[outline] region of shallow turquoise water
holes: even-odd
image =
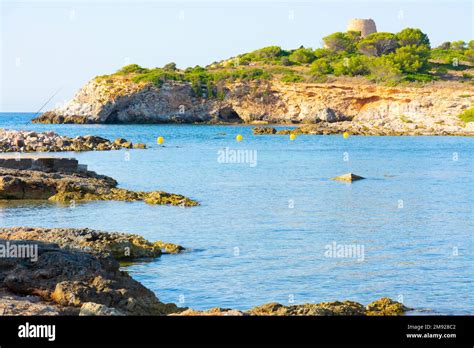
[[[267,302],[298,303],[349,299],[365,303],[384,296],[402,300],[408,306],[445,314],[474,314],[473,272],[473,175],[474,139],[463,137],[351,137],[345,141],[341,136],[299,136],[293,142],[286,136],[252,136],[249,126],[139,125],[29,125],[32,114],[0,114],[0,127],[13,129],[52,130],[70,136],[93,134],[110,138],[123,137],[136,142],[145,142],[150,148],[146,150],[71,153],[90,169],[116,178],[122,187],[139,190],[162,190],[183,194],[202,202],[200,207],[186,208],[119,202],[87,202],[71,208],[48,203],[35,204],[11,203],[0,207],[0,222],[3,226],[83,227],[106,230],[138,233],[151,240],[161,240],[182,244],[192,251],[178,255],[166,255],[154,261],[138,263],[128,268],[132,276],[154,291],[161,300],[200,309],[218,306],[244,309]],[[257,151],[257,165],[252,167],[247,163],[218,163],[218,149],[226,148]],[[364,259],[326,257],[324,247],[334,242],[339,245],[354,244],[364,248]],[[327,179],[350,171],[368,178],[350,185]],[[156,136],[165,136],[164,148],[155,145]],[[245,137],[241,143],[235,141],[236,133]],[[350,159],[344,162],[345,151]]]

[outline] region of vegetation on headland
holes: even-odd
[[[466,123],[469,122],[474,122],[474,107],[471,107],[471,108],[464,110],[459,116],[459,117],[462,121]]]
[[[276,79],[286,83],[309,82],[323,82],[330,78],[362,76],[372,82],[393,85],[406,82],[418,82],[423,83],[441,79],[448,80],[454,77],[461,82],[468,81],[472,83],[473,75],[466,73],[461,75],[457,74],[474,66],[474,39],[468,42],[460,41],[447,42],[435,48],[431,48],[429,37],[419,29],[407,28],[397,33],[377,32],[362,38],[359,32],[337,32],[323,38],[324,48],[315,49],[302,47],[291,50],[285,50],[278,46],[269,46],[222,61],[213,63],[205,67],[197,66],[179,70],[174,63],[170,63],[161,68],[146,69],[136,64],[128,65],[118,70],[115,74],[97,77],[102,78],[121,76],[136,82],[152,83],[160,87],[165,81],[186,81],[190,83],[196,95],[209,98],[223,98],[222,86],[224,81]]]

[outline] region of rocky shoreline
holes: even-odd
[[[10,257],[0,257],[0,315],[178,315],[189,316],[230,315],[241,316],[245,315],[314,316],[349,315],[402,315],[410,309],[397,302],[384,297],[365,306],[354,301],[328,302],[285,306],[278,303],[270,303],[255,307],[245,311],[221,308],[215,308],[205,311],[198,311],[188,308],[181,308],[171,303],[162,303],[153,293],[120,269],[119,261],[158,257],[167,252],[178,253],[186,249],[178,245],[161,242],[150,242],[135,234],[99,231],[87,229],[58,229],[19,227],[0,228],[0,251],[5,249],[6,244],[26,247],[37,248],[36,261],[32,258]]]
[[[74,138],[59,135],[52,131],[46,132],[22,131],[4,129],[0,129],[0,152],[50,152],[73,151],[77,152],[82,151],[101,151],[125,149],[145,149],[146,145],[142,143],[134,144],[126,139],[118,138],[113,141],[97,136],[90,135],[82,136],[78,136]]]
[[[97,174],[91,171],[68,173],[57,171],[50,172],[38,170],[8,169],[0,167],[0,199],[11,200],[45,200],[68,203],[72,202],[102,200],[133,201],[143,201],[149,204],[157,205],[194,206],[199,205],[199,203],[182,195],[158,191],[145,192],[141,191],[133,191],[116,187],[119,184],[113,178],[106,176]]]
[[[284,83],[272,80],[262,82],[254,81],[235,81],[222,85],[222,98],[205,98],[196,96],[188,82],[165,81],[160,87],[145,83],[136,83],[122,76],[110,76],[106,78],[94,78],[79,91],[72,100],[63,106],[46,112],[34,119],[34,123],[56,124],[65,123],[83,124],[140,123],[272,124],[289,125],[314,125],[316,134],[332,134],[343,131],[364,135],[474,135],[474,122],[464,123],[458,116],[471,107],[474,100],[474,86],[465,83],[441,81],[419,86],[403,85],[393,87],[358,81],[323,83]]]
[[[382,122],[378,124],[368,123],[357,123],[346,121],[348,122],[330,123],[324,122],[296,127],[289,129],[282,129],[278,130],[271,126],[251,128],[254,135],[287,135],[291,134],[320,135],[335,135],[342,134],[346,132],[351,135],[368,136],[474,136],[474,127],[472,130],[455,128],[457,127],[448,128],[438,125],[434,125],[428,128],[414,124],[409,124],[398,127],[393,127],[393,125],[387,125]]]
[[[9,242],[8,246],[11,251],[13,245],[27,247],[36,248],[36,259],[16,257],[0,257],[0,314],[7,315],[164,315],[181,311],[176,305],[161,303],[152,292],[130,277],[127,273],[120,270],[119,260],[131,260],[145,257],[150,258],[158,257],[162,254],[161,247],[136,235],[103,232],[86,229],[47,229],[21,227],[0,229],[0,246]]]

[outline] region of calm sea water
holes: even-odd
[[[119,137],[148,144],[149,149],[124,151],[71,153],[90,169],[116,178],[122,187],[137,190],[162,190],[183,194],[199,201],[203,205],[192,208],[148,205],[140,202],[87,202],[71,208],[48,203],[31,204],[9,203],[0,206],[1,226],[86,227],[103,230],[137,233],[151,240],[162,240],[181,244],[191,250],[185,254],[164,256],[151,262],[139,262],[127,268],[133,277],[155,292],[161,300],[200,309],[217,306],[243,309],[273,301],[285,304],[352,299],[364,303],[386,296],[403,301],[406,305],[433,313],[452,314],[474,314],[473,221],[473,175],[474,139],[465,137],[351,137],[345,141],[342,136],[299,136],[293,142],[286,136],[252,136],[251,126],[150,125],[36,125],[29,123],[32,114],[4,113],[0,115],[0,127],[13,129],[50,130],[69,136],[93,134],[112,139]],[[257,165],[253,167],[245,163],[218,163],[218,150],[224,148],[257,151]],[[364,248],[363,261],[352,258],[332,258],[325,255],[326,247],[334,242],[338,245],[354,244]],[[350,171],[368,179],[350,184],[331,181],[327,179]],[[154,143],[158,135],[166,138],[163,148]],[[234,141],[237,134],[243,134],[243,142]]]

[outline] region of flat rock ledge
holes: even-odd
[[[145,258],[153,258],[158,257],[162,254],[176,254],[187,250],[183,247],[176,244],[159,241],[151,242],[136,234],[113,232],[106,232],[94,230],[86,228],[44,228],[22,227],[12,227],[10,228],[0,228],[0,239],[9,240],[18,240],[39,241],[47,243],[53,243],[64,249],[73,249],[99,255],[109,255],[120,261],[124,261]]]
[[[30,131],[21,131],[4,129],[0,129],[0,152],[20,152],[24,153],[33,152],[52,152],[73,151],[77,152],[84,151],[102,151],[137,148],[140,149],[145,149],[146,145],[142,143],[133,143],[122,138],[118,138],[113,141],[97,136],[90,135],[82,136],[78,136],[74,138],[59,135],[51,131],[42,133]]]
[[[85,229],[48,229],[21,227],[0,229],[0,285],[0,315],[166,315],[184,310],[173,304],[166,304],[159,301],[155,294],[130,277],[127,272],[121,271],[118,259],[133,259],[145,257],[156,257],[161,255],[161,246],[132,234],[110,233]],[[17,250],[15,256],[12,250]],[[22,255],[18,250],[24,250]]]
[[[65,203],[70,202],[105,200],[130,201],[143,201],[149,204],[156,205],[171,205],[187,207],[199,205],[199,203],[182,195],[158,191],[145,192],[139,191],[138,192],[120,188],[117,188],[118,183],[112,178],[89,171],[81,173],[50,172],[33,170],[21,170],[5,168],[0,168],[0,199],[7,200],[46,200]]]

